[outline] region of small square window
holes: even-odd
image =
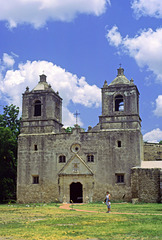
[[[119,183],[124,183],[124,174],[116,174],[116,182]]]
[[[87,157],[87,162],[94,162],[94,155],[90,154],[88,154]]]
[[[66,156],[64,155],[60,155],[59,158],[59,163],[65,163],[66,161]]]
[[[39,184],[39,176],[33,176],[33,184]]]

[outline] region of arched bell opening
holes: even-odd
[[[124,111],[124,99],[122,95],[117,95],[115,98],[115,111]]]

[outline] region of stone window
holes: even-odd
[[[88,154],[87,157],[87,162],[94,162],[94,155],[92,154]]]
[[[79,152],[81,148],[80,144],[76,143],[71,146],[71,151],[74,153],[78,153]]]
[[[60,111],[58,103],[56,103],[55,108],[55,115],[57,119],[59,119],[59,115]]]
[[[117,141],[118,148],[119,147],[121,147],[121,141]]]
[[[38,149],[37,145],[34,145],[34,150],[37,151]]]
[[[38,176],[33,176],[33,184],[39,184],[39,176],[37,175]]]
[[[124,183],[124,174],[116,174],[116,182],[119,183]]]
[[[117,95],[115,98],[115,111],[124,111],[124,100],[122,95]]]
[[[41,116],[41,102],[42,101],[38,100],[36,102],[35,100],[34,107],[34,116]]]
[[[59,158],[59,163],[65,163],[66,161],[66,156],[64,155],[60,155]]]

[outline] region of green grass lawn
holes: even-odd
[[[143,204],[142,203],[136,204],[126,203],[122,202],[124,203],[112,203],[112,213],[116,213],[114,212],[121,213],[132,213],[157,214],[162,214],[162,204],[149,204],[151,203]],[[74,204],[73,208],[89,210],[101,212],[105,212],[107,209],[105,204],[99,203],[88,203],[90,204],[76,205]]]
[[[0,239],[6,240],[8,239],[15,240],[22,239],[39,240],[44,239],[51,240],[55,239],[62,240],[70,239],[73,240],[77,239],[82,240],[89,239],[94,240],[121,239],[151,239],[162,239],[162,204],[122,204],[112,203],[112,213],[108,214],[106,212],[106,205],[101,203],[93,203],[81,205],[74,205],[73,208],[94,211],[90,213],[86,212],[82,212],[60,209],[58,204],[40,204],[20,205],[16,204],[12,205],[0,205]]]

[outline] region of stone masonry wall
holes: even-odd
[[[79,152],[77,154],[82,160],[89,167],[93,173],[93,178],[83,176],[86,172],[82,171],[81,162],[78,164],[79,168],[79,175],[77,182],[80,182],[83,186],[83,201],[87,197],[93,201],[98,201],[102,199],[108,189],[111,193],[113,200],[121,200],[125,195],[125,200],[130,201],[131,199],[131,184],[130,186],[131,173],[130,169],[138,165],[139,167],[140,151],[140,147],[137,140],[138,140],[140,132],[138,131],[117,131],[87,132],[77,132],[76,128],[73,133],[57,134],[21,134],[19,137],[18,165],[17,198],[18,202],[23,202],[55,201],[56,197],[61,203],[65,194],[69,202],[69,185],[76,180],[76,176],[73,176],[73,172],[70,173],[66,172],[69,180],[63,184],[59,176],[60,171],[75,154],[71,151],[71,147],[75,144],[79,144],[80,148]],[[124,174],[124,183],[118,183],[117,181],[117,174]],[[94,162],[87,162],[87,154],[94,154]],[[66,158],[66,163],[59,163],[59,155],[64,155]],[[39,184],[33,184],[33,176],[39,176]],[[118,140],[121,140],[121,147],[118,147]],[[37,150],[35,150],[35,145],[37,145]],[[132,143],[134,147],[132,148]]]
[[[162,145],[161,145],[157,143],[144,143],[144,161],[159,161],[161,160],[162,162]]]
[[[157,169],[148,169],[136,168],[132,168],[131,171],[131,178],[132,194],[132,198],[137,198],[141,203],[141,201],[148,202],[160,202],[161,198],[160,187],[160,169],[156,168]]]

